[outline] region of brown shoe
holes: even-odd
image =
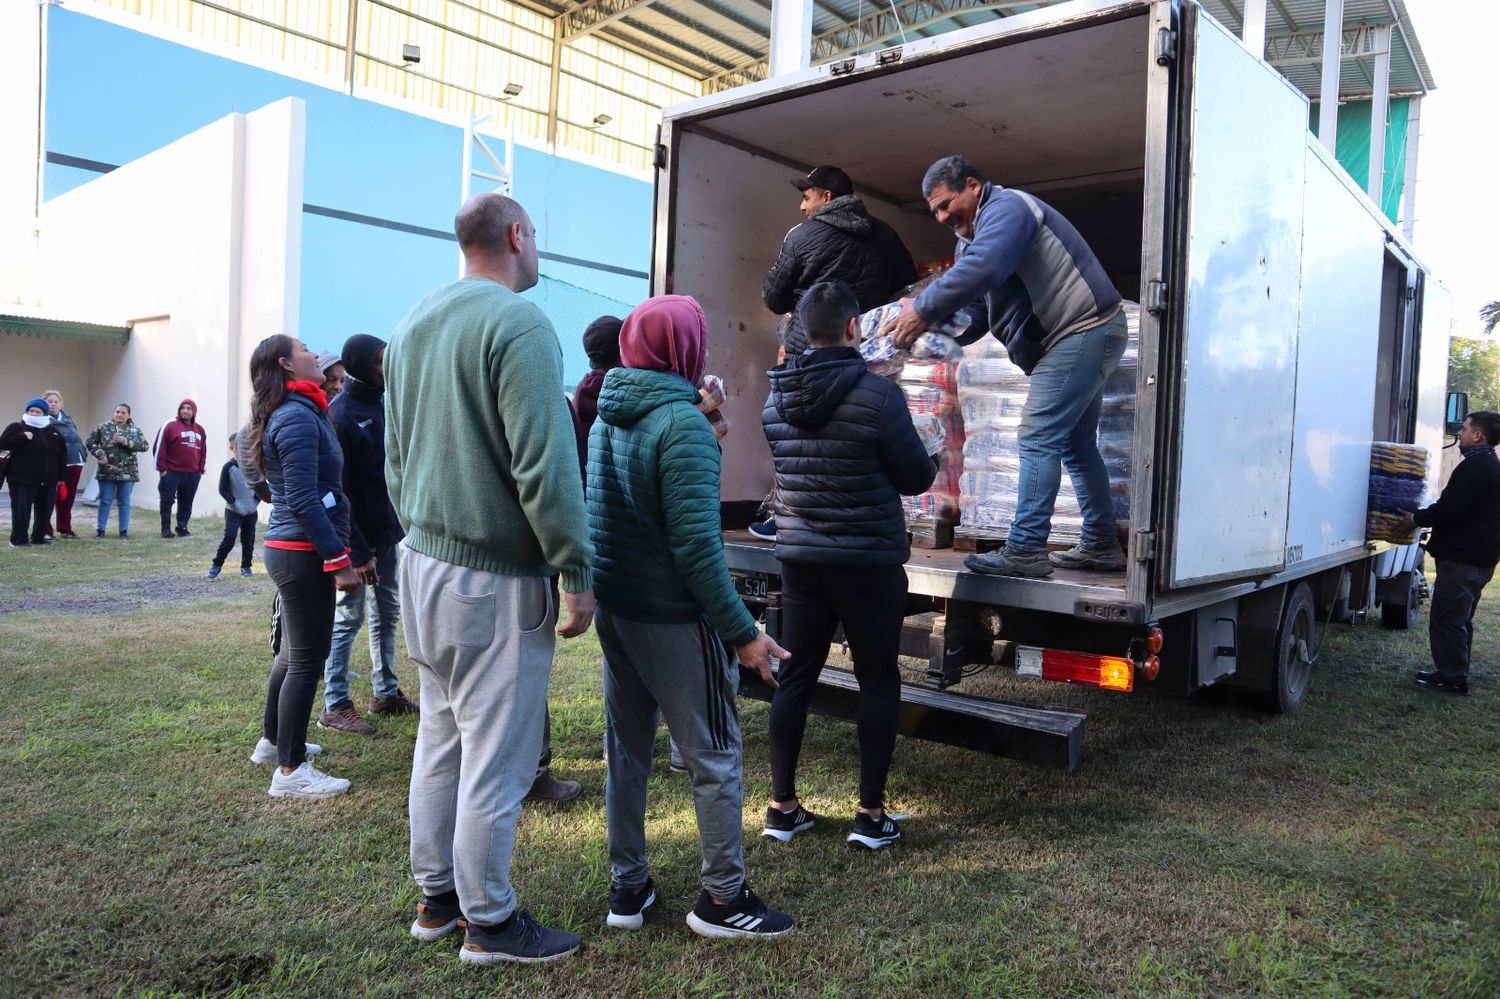
[[[530,802],[564,803],[581,795],[581,783],[574,781],[557,779],[548,774],[536,779],[524,800]]]
[[[375,728],[362,718],[350,702],[345,703],[330,711],[326,710],[322,712],[317,723],[319,728],[328,729],[363,735],[374,734]]]
[[[418,704],[408,698],[398,689],[392,697],[372,699],[369,713],[375,715],[396,715],[419,714]]]

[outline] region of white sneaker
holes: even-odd
[[[349,790],[350,782],[346,779],[335,778],[316,769],[310,763],[304,762],[291,773],[284,773],[278,766],[274,773],[268,794],[273,797],[289,797],[313,799],[321,799],[345,793]]]
[[[250,757],[250,762],[257,765],[274,764],[278,762],[278,753],[276,745],[262,736],[257,743]],[[305,755],[308,760],[322,752],[322,747],[312,743],[305,743]]]

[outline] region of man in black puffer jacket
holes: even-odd
[[[778,315],[793,312],[805,291],[818,282],[841,280],[853,289],[861,313],[894,300],[897,292],[917,279],[911,255],[894,230],[886,223],[869,215],[861,199],[854,195],[851,179],[838,167],[820,166],[791,183],[802,191],[801,209],[807,221],[792,228],[787,234],[777,260],[763,281],[763,298],[767,308]],[[798,315],[794,313],[786,331],[784,344],[788,358],[804,352],[809,346]]]
[[[815,817],[800,806],[795,788],[795,772],[811,696],[836,627],[842,622],[861,691],[857,727],[861,759],[860,799],[849,841],[875,850],[898,841],[900,833],[883,810],[883,793],[895,742],[901,694],[897,657],[906,601],[909,542],[900,496],[921,494],[930,487],[938,470],[914,428],[902,390],[893,383],[870,373],[856,348],[858,305],[853,291],[840,281],[810,286],[797,307],[812,348],[770,372],[771,393],[763,413],[763,428],[773,454],[779,497],[776,522],[782,585],[782,628],[779,640],[791,653],[782,663],[769,718],[773,791],[763,834],[785,841],[812,827]]]

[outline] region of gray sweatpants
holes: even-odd
[[[468,920],[487,927],[505,921],[517,906],[509,878],[516,824],[542,748],[547,689],[555,643],[555,607],[549,578],[507,576],[450,564],[407,549],[404,556],[401,601],[409,654],[418,671],[422,706],[409,795],[412,873],[428,896],[455,889]]]
[[[702,885],[715,899],[732,902],[745,878],[742,839],[743,786],[741,737],[735,701],[739,670],[707,619],[691,624],[649,624],[623,619],[600,606],[595,620],[604,657],[604,688],[607,750],[606,807],[612,882],[625,887],[643,886],[649,875],[645,837],[646,790],[660,713],[682,754],[692,785],[702,853]]]

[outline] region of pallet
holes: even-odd
[[[1006,540],[1005,536],[978,536],[970,535],[966,536],[954,535],[952,546],[955,551],[967,553],[988,553],[1002,548]]]
[[[954,531],[954,524],[947,522],[919,522],[909,526],[909,537],[913,548],[925,550],[935,550],[952,548],[955,544]]]
[[[1007,536],[985,535],[964,535],[954,534],[952,546],[954,551],[968,553],[989,553],[1003,548],[1007,540]],[[1047,551],[1065,551],[1077,543],[1077,539],[1061,541],[1048,540]]]

